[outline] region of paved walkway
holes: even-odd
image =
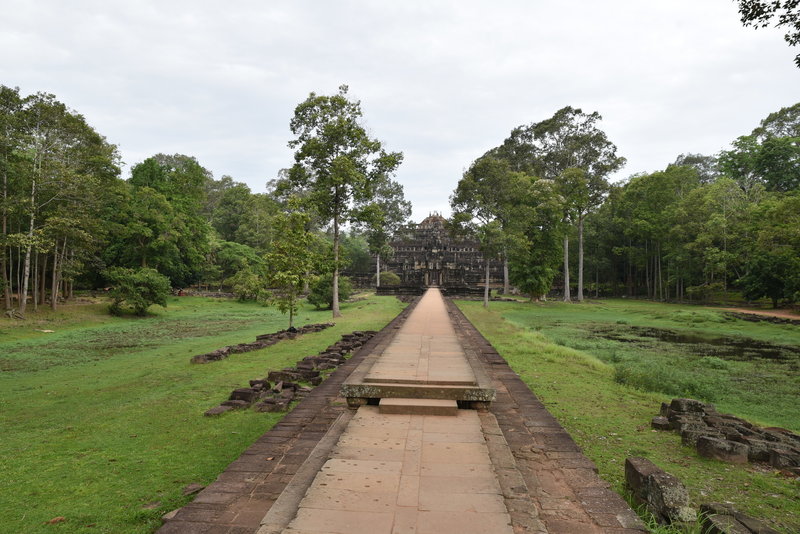
[[[511,522],[483,435],[477,412],[462,409],[457,416],[381,415],[377,406],[361,407],[348,426],[331,456],[319,472],[301,503],[296,516],[283,532],[287,534],[440,534],[454,531],[463,534],[512,533]]]
[[[433,533],[642,534],[643,525],[622,499],[597,476],[595,467],[507,364],[450,301],[446,303],[436,291],[430,291],[327,380],[203,492],[161,529],[160,533],[246,534],[285,534]],[[416,381],[421,384],[475,381],[471,366],[480,361],[479,375],[488,376],[498,394],[489,411],[457,410],[454,415],[428,415],[416,405],[410,406],[411,414],[381,413],[381,406],[363,405],[356,411],[343,409],[344,399],[334,397],[331,389],[367,359],[367,352],[381,355],[365,377],[377,381]],[[236,470],[247,470],[247,479],[236,485]],[[323,436],[319,415],[331,421]],[[262,513],[261,527],[253,521],[259,509]],[[280,441],[280,451],[271,440]]]
[[[476,379],[449,319],[445,303],[438,289],[432,287],[424,295],[414,311],[366,375],[363,381],[374,383],[395,383],[449,385],[476,385]]]

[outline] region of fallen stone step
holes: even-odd
[[[432,399],[389,398],[382,398],[379,403],[380,413],[385,414],[437,415],[448,416],[455,416],[459,412],[456,400]]]

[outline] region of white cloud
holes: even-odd
[[[273,2],[239,1],[226,4],[208,1],[108,1],[3,0],[0,45],[5,52],[0,60],[0,83],[20,87],[23,92],[48,91],[82,114],[113,143],[118,143],[129,165],[157,152],[190,153],[218,176],[229,174],[262,192],[266,182],[291,163],[289,123],[294,107],[312,91],[331,94],[343,82],[362,103],[368,128],[392,150],[405,151],[406,159],[398,174],[418,218],[435,209],[446,211],[449,195],[465,167],[486,150],[500,143],[513,126],[545,119],[567,104],[604,115],[602,126],[630,163],[617,177],[662,168],[682,152],[714,153],[750,130],[768,113],[797,102],[800,72],[791,61],[797,50],[786,47],[780,31],[741,28],[735,4],[727,0],[646,2],[632,0],[555,2],[501,0],[496,2],[411,0],[391,3],[362,0]]]

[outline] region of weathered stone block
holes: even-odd
[[[251,403],[247,401],[241,400],[228,400],[221,403],[222,406],[228,406],[234,409],[238,409],[245,408],[249,407]]]
[[[697,450],[700,455],[705,457],[736,464],[747,463],[748,459],[749,447],[744,444],[717,438],[707,437],[700,437],[697,441]]]
[[[656,416],[651,421],[651,427],[658,430],[671,430],[672,426],[669,420],[664,416]]]
[[[233,390],[230,395],[229,400],[242,400],[251,403],[257,400],[259,396],[259,391],[251,388],[238,388],[240,389]]]
[[[282,370],[284,371],[270,371],[267,377],[269,381],[274,382],[284,382],[297,381],[302,380],[301,376],[297,372]]]
[[[681,432],[681,441],[684,446],[697,447],[697,441],[702,437],[722,438],[722,435],[713,430],[707,428],[702,430],[692,429],[687,429]]]
[[[220,405],[215,407],[208,410],[203,414],[206,416],[217,416],[233,409],[233,407]]]
[[[777,468],[787,468],[800,466],[800,455],[788,450],[782,449],[776,449],[774,448],[770,450],[769,459],[770,465]]]
[[[656,514],[670,522],[690,522],[697,520],[697,511],[689,506],[689,495],[684,485],[674,476],[664,471],[650,476],[648,480],[648,494],[649,508]]]
[[[643,458],[627,458],[625,466],[626,480],[633,493],[636,500],[647,505],[648,509],[663,522],[686,522],[695,521],[697,517],[696,510],[690,507],[688,492],[681,482],[674,476],[661,470],[651,462]]]
[[[703,520],[704,527],[710,531],[714,528],[720,528],[730,524],[729,520],[720,519],[716,521],[716,525],[709,527],[705,526],[707,517],[716,517],[718,518],[728,516],[733,518],[740,525],[746,528],[746,532],[754,534],[779,534],[778,532],[761,521],[748,516],[738,511],[731,504],[713,503],[706,503],[701,506],[701,512],[705,517]],[[703,530],[704,533],[708,530]]]
[[[697,400],[685,398],[677,398],[671,400],[670,408],[674,411],[678,412],[704,414],[707,404]],[[709,405],[713,411],[713,405]]]
[[[270,389],[270,384],[267,380],[259,379],[257,380],[251,380],[250,379],[249,384],[251,388],[256,388],[260,385],[260,389]]]
[[[734,517],[726,515],[711,515],[703,517],[703,534],[752,534],[750,530],[736,520]]]

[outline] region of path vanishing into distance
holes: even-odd
[[[430,288],[332,374],[186,506],[169,515],[159,534],[185,533],[212,534],[449,534],[526,533],[572,534],[595,533],[626,534],[646,532],[644,525],[621,497],[597,476],[595,466],[529,389],[451,301],[444,299],[437,288]]]

